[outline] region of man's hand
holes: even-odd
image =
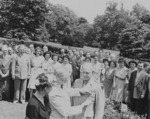
[[[93,94],[88,90],[89,89],[84,88],[82,90],[81,88],[80,94],[83,95],[88,95],[89,96]]]
[[[85,102],[82,103],[83,108],[84,107],[89,105],[94,102],[94,101],[93,97],[88,97]]]

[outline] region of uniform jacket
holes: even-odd
[[[83,87],[83,79],[77,79],[74,84],[74,88],[88,88],[90,91],[94,92],[95,98],[94,104],[92,106],[91,104],[85,108],[82,112],[82,114],[78,115],[76,115],[72,118],[75,119],[81,119],[85,117],[86,119],[86,117],[90,117],[94,119],[102,119],[104,114],[105,100],[104,90],[102,88],[101,84],[97,81],[92,78],[93,79],[90,79],[89,83],[88,83]],[[87,97],[85,96],[81,96],[83,97],[77,97],[79,98],[73,97],[72,102],[73,100],[73,105],[78,105],[84,102]]]

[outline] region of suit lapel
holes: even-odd
[[[135,84],[136,79],[137,71],[133,71],[135,72],[131,72],[133,73],[132,76],[131,82],[133,82],[132,85],[136,85]]]
[[[142,70],[141,72],[136,82],[135,81],[135,86],[141,81],[144,74],[144,72]],[[136,79],[135,78],[135,80],[136,80]]]

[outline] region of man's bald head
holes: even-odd
[[[92,76],[92,70],[93,72],[91,63],[84,63],[82,69],[83,67],[82,71],[83,75],[83,79],[86,80],[90,80]]]

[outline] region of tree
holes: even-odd
[[[150,14],[149,10],[148,10],[144,7],[141,5],[139,5],[138,3],[134,5],[132,9],[132,13],[131,11],[132,16],[133,16],[142,21],[143,23],[150,24]]]
[[[134,20],[128,15],[128,11],[124,10],[123,5],[118,11],[117,7],[117,3],[113,2],[109,2],[107,5],[107,7],[104,15],[97,16],[94,21],[94,27],[96,35],[95,39],[96,38],[98,40],[95,40],[99,42],[102,44],[100,44],[102,48],[105,48],[112,49],[116,48],[116,44],[118,43],[119,39],[119,35],[122,29],[126,27],[126,24],[131,22]]]
[[[51,35],[51,38],[54,39],[58,39],[59,42],[61,42],[61,40],[64,36],[65,35],[70,34],[71,31],[73,26],[77,23],[77,19],[78,19],[75,13],[67,7],[66,7],[62,5],[57,5],[49,4],[48,6],[49,12],[46,17],[46,26],[48,30],[48,31]]]
[[[45,15],[48,11],[46,6],[47,2],[46,0],[2,0],[0,6],[0,17],[1,15],[0,21],[0,25],[2,25],[0,29],[1,35],[1,37],[4,37],[8,35],[12,37],[13,38],[17,38],[21,39],[25,36],[28,36],[30,39],[35,40],[36,40],[36,33],[37,29],[39,29],[43,24],[45,20]],[[20,34],[19,36],[15,34]],[[19,33],[16,33],[17,32]]]
[[[120,35],[120,49],[121,55],[129,58],[137,59],[146,58],[146,57],[149,58],[150,54],[149,55],[150,51],[150,48],[149,50],[150,44],[150,25],[142,23],[141,21],[137,20],[137,21],[130,23],[129,23],[125,29],[123,29]]]
[[[146,14],[150,12],[145,8],[137,3],[137,4],[134,5],[132,9],[132,12],[133,16],[137,17],[139,20],[141,18],[143,14]]]
[[[83,47],[82,45],[84,44],[84,37],[85,37],[88,30],[90,26],[88,22],[85,18],[82,17],[78,18],[76,14],[73,11],[67,7],[60,5],[56,5],[50,4],[48,5],[49,11],[49,12],[46,18],[46,25],[45,25],[49,32],[51,36],[51,39],[57,39],[58,42],[64,45],[78,46]],[[82,43],[80,42],[78,41],[82,41]]]

